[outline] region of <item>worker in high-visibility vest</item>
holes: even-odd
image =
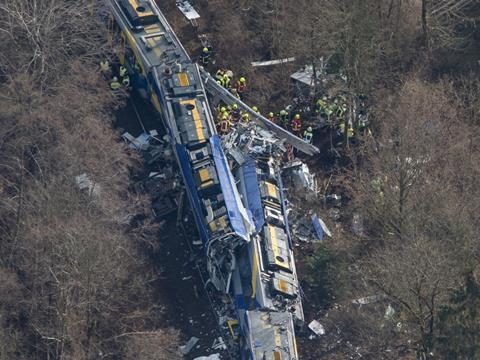
[[[252,110],[256,113],[260,115],[260,112],[257,106],[252,106]]]
[[[207,67],[209,63],[211,55],[211,52],[209,48],[207,47],[203,47],[202,52],[200,56],[201,64],[205,67]]]
[[[273,112],[269,112],[267,116],[267,118],[270,122],[275,123],[276,123],[276,119]]]
[[[103,59],[105,60],[100,61],[100,70],[102,74],[108,74],[106,73],[110,72],[110,64],[108,60],[107,59]]]
[[[228,113],[225,107],[222,106],[217,112],[216,122],[219,124],[220,124],[224,116],[228,116]]]
[[[300,135],[301,131],[302,124],[301,119],[299,114],[296,114],[293,119],[291,123],[292,132],[298,136]]]
[[[304,132],[303,135],[303,140],[308,143],[311,144],[313,139],[313,132],[312,127],[309,126]]]
[[[130,85],[130,79],[128,75],[127,75],[123,77],[122,80],[122,85],[128,88]]]
[[[327,98],[324,96],[316,101],[316,113],[319,114],[323,114],[327,105]]]
[[[354,136],[354,130],[352,126],[349,126],[347,130],[347,138],[349,139]],[[343,120],[339,125],[339,135],[343,135],[345,132],[345,123]]]
[[[284,127],[285,128],[287,128],[289,120],[289,114],[287,110],[283,109],[279,112],[279,115],[280,125]]]
[[[236,122],[240,120],[241,116],[241,111],[236,103],[233,103],[232,105],[231,116],[233,121]]]
[[[122,87],[121,86],[120,82],[119,82],[117,77],[113,77],[110,83],[110,86],[111,90],[118,90]]]
[[[122,78],[127,74],[127,70],[125,66],[121,65],[119,69],[119,74],[121,78],[122,76]]]
[[[224,74],[223,77],[222,81],[223,85],[226,89],[229,89],[231,86],[231,81],[230,77],[226,74]]]
[[[228,115],[223,115],[222,120],[220,124],[220,133],[223,135],[227,134],[229,131],[232,124],[230,120],[229,119]]]
[[[250,121],[250,115],[248,113],[244,112],[241,117],[242,121],[242,122],[247,123],[251,122]]]
[[[240,77],[236,84],[236,90],[241,100],[242,98],[243,100],[247,85],[246,82],[246,78],[242,76],[243,77]]]
[[[333,110],[332,107],[327,104],[324,110],[325,113],[327,117],[327,124],[330,126],[332,126],[332,122],[331,118],[333,114]]]
[[[217,80],[218,82],[219,80],[223,87],[223,78],[225,74],[225,70],[223,69],[218,69],[215,75],[216,80]]]

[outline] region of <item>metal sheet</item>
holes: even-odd
[[[210,138],[210,142],[212,146],[212,153],[215,163],[224,198],[232,228],[235,232],[238,235],[246,241],[249,241],[249,235],[254,226],[250,222],[247,212],[242,203],[232,175],[231,173],[221,146],[221,142],[218,135],[215,135]]]
[[[244,181],[245,190],[247,199],[247,205],[252,214],[254,223],[256,231],[259,232],[262,228],[265,222],[259,187],[256,171],[256,164],[253,159],[249,159],[241,168],[242,174]]]
[[[184,146],[177,144],[176,143],[175,148],[179,163],[182,169],[182,172],[184,177],[185,185],[190,202],[196,221],[199,232],[204,244],[208,243],[209,238],[208,234],[202,213],[200,202],[196,188],[195,181],[193,177],[188,155]]]
[[[321,151],[316,147],[306,142],[280,126],[275,124],[256,112],[250,107],[242,101],[238,99],[226,89],[217,83],[215,79],[210,74],[204,70],[201,70],[201,75],[204,81],[205,89],[213,96],[218,96],[221,100],[227,104],[236,103],[239,107],[241,109],[245,110],[250,116],[252,120],[276,134],[277,138],[284,139],[294,147],[308,155],[318,154]]]
[[[200,16],[198,13],[189,2],[190,1],[180,0],[176,2],[177,9],[178,8],[188,20],[194,20],[200,18]]]

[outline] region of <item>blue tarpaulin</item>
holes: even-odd
[[[243,238],[244,240],[249,241],[249,234],[246,228],[244,221],[248,221],[247,215],[239,197],[233,177],[228,166],[227,161],[222,148],[220,139],[218,135],[215,135],[210,138],[210,142],[212,146],[212,152],[223,194],[229,218],[232,228],[236,234]],[[242,209],[244,210],[245,216],[242,215]]]

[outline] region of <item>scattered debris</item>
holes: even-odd
[[[354,300],[352,300],[352,303],[356,305],[365,305],[383,300],[385,296],[381,295],[373,295],[371,296],[365,297]]]
[[[325,335],[325,329],[322,324],[321,324],[316,320],[314,320],[310,322],[308,326],[317,336]]]
[[[203,356],[194,358],[194,360],[221,360],[220,354],[216,353],[217,354],[212,354],[207,356]]]
[[[129,133],[130,132],[124,132],[126,133],[122,134],[122,138],[130,143],[129,147],[136,150],[140,151],[144,151],[148,149],[149,145],[149,142],[152,137],[152,136],[146,133],[141,134],[136,138]]]
[[[193,25],[197,24],[194,21],[200,18],[199,14],[193,7],[188,0],[177,0],[176,3],[177,8],[179,9],[188,20],[192,22]]]
[[[290,77],[294,83],[295,83],[303,87],[305,87],[309,88],[314,86],[315,81],[314,74],[314,70],[312,65],[307,65],[298,71],[292,74]],[[321,80],[321,72],[317,69],[315,69],[316,74],[316,80],[317,82]]]
[[[291,62],[295,61],[295,57],[291,57],[289,58],[279,59],[275,60],[265,61],[261,61],[251,62],[251,65],[254,67],[267,66],[274,65]]]
[[[192,336],[188,342],[184,345],[179,347],[179,352],[183,355],[187,355],[195,346],[199,340],[198,338]]]
[[[219,337],[215,339],[211,347],[213,349],[217,350],[221,349],[222,350],[226,350],[227,348],[227,347],[222,337]]]
[[[312,220],[312,224],[316,235],[319,240],[322,241],[325,233],[328,237],[332,237],[331,233],[322,219],[320,219],[315,213],[311,218]]]
[[[308,190],[313,193],[317,195],[317,182],[314,174],[310,173],[308,165],[297,159],[285,165],[283,169],[283,173],[287,177],[289,177],[296,191],[304,189]]]
[[[98,197],[100,194],[100,186],[92,181],[85,172],[82,174],[75,177],[75,180],[80,190],[85,190],[87,191],[89,196],[95,195],[94,196]]]
[[[360,214],[354,214],[352,220],[352,231],[355,235],[359,236],[363,236],[364,234],[364,229],[363,220]]]
[[[251,121],[250,123],[246,124],[240,123],[231,129],[230,133],[222,138],[222,148],[237,162],[240,167],[246,160],[245,153],[255,157],[266,156],[272,156],[280,159],[286,151],[284,144],[285,140],[276,137],[274,133],[262,128]]]
[[[395,309],[389,304],[385,312],[384,318],[387,320],[392,320],[394,315],[395,315]]]
[[[325,205],[335,206],[336,207],[340,207],[341,205],[342,198],[340,195],[334,194],[328,194],[330,195],[326,195],[324,199],[325,203]]]
[[[333,208],[329,210],[329,215],[333,220],[338,221],[340,219],[341,215],[340,210],[336,208]]]

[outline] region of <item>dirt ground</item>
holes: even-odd
[[[197,236],[193,220],[189,216],[187,205],[181,218],[189,220],[183,222],[182,226],[177,226],[177,213],[175,212],[162,219],[158,219],[163,225],[157,235],[158,245],[150,256],[151,263],[154,267],[154,273],[160,273],[152,285],[156,289],[157,305],[163,308],[161,322],[165,327],[171,327],[181,331],[182,341],[187,342],[192,336],[200,339],[194,348],[184,359],[190,359],[215,353],[221,353],[226,360],[230,358],[228,354],[211,348],[216,338],[222,335],[219,330],[216,318],[210,305],[208,295],[204,289],[202,280],[196,266],[197,260],[202,260],[202,254],[194,249],[191,245]],[[154,129],[158,131],[160,138],[165,134],[165,130],[150,105],[133,93],[125,107],[118,110],[117,115],[116,127],[122,132],[127,131],[135,137],[144,132],[138,119],[140,118],[143,126],[148,131]],[[144,168],[144,177],[148,177],[148,172],[157,170],[154,165]]]

